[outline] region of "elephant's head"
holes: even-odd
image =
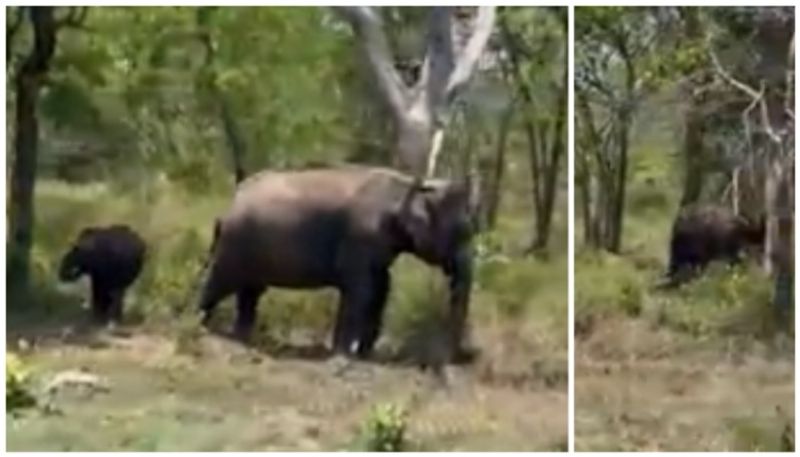
[[[398,219],[401,230],[407,240],[406,249],[428,263],[439,266],[448,271],[457,259],[460,250],[469,245],[472,231],[469,209],[469,193],[468,186],[444,180],[427,180],[413,184],[404,197],[398,212]]]
[[[469,183],[457,183],[445,180],[428,180],[414,183],[404,198],[397,216],[400,229],[407,241],[405,249],[430,264],[440,267],[449,278],[450,286],[451,339],[453,359],[464,360],[469,356],[461,347],[465,327],[472,280],[472,253],[470,240],[473,232],[471,213],[471,197]]]
[[[59,271],[59,277],[61,281],[75,281],[87,271],[94,249],[96,229],[88,228],[81,231],[78,237],[69,250],[62,259]]]
[[[737,218],[736,237],[744,244],[756,247],[760,247],[764,244],[766,232],[766,216],[761,215],[754,219],[743,217]]]

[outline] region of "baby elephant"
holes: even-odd
[[[135,280],[141,272],[146,251],[146,245],[140,236],[126,225],[113,225],[108,227],[92,227],[83,229],[70,249],[62,259],[59,276],[62,281],[74,281],[86,273],[91,279],[92,294],[91,301],[92,315],[97,322],[104,323],[111,321],[120,322],[122,314],[124,292]]]

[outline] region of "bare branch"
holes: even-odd
[[[24,18],[25,7],[20,6],[15,9],[16,13],[12,22],[7,25],[6,40],[6,57],[7,67],[12,58],[13,48],[13,43],[18,31],[19,31],[23,22]]]
[[[452,7],[433,7],[431,14],[427,40],[428,44],[422,74],[418,83],[418,87],[426,89],[430,106],[434,108],[440,107],[446,103],[446,95],[447,85],[454,66],[454,52],[452,38]]]
[[[351,7],[337,7],[336,10],[345,20],[349,22],[359,40],[372,71],[377,80],[378,85],[395,117],[401,118],[406,106],[408,97],[408,90],[394,67],[392,55],[387,38],[383,30],[383,21],[373,8],[361,6]]]
[[[725,70],[719,61],[716,55],[708,44],[708,53],[717,73],[729,84],[743,92],[753,99],[761,98],[759,92],[744,83],[737,80]]]
[[[74,7],[69,7],[65,16],[56,21],[56,27],[81,28],[83,25],[88,14],[89,7],[82,6],[78,6]]]
[[[457,57],[454,70],[450,76],[446,92],[448,99],[453,100],[463,88],[472,76],[476,65],[491,35],[495,21],[496,11],[496,7],[492,6],[482,6],[478,8],[478,13],[474,23],[473,32],[466,46]]]
[[[748,95],[753,101],[751,105],[745,111],[745,115],[756,106],[760,106],[761,122],[764,130],[772,142],[779,144],[781,143],[781,137],[777,134],[772,126],[769,116],[769,112],[765,96],[766,89],[763,79],[760,83],[760,90],[757,91],[743,82],[737,80],[723,68],[716,55],[709,47],[709,55],[717,73],[729,84]]]
[[[787,65],[786,76],[786,89],[784,110],[793,122],[794,120],[794,91],[795,87],[794,82],[794,69],[791,63],[794,62],[795,52],[795,35],[793,32],[788,51],[787,62],[791,65]]]

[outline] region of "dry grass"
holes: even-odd
[[[793,430],[794,404],[793,354],[786,347],[776,348],[752,341],[699,341],[684,335],[657,328],[645,321],[618,317],[595,324],[595,331],[585,339],[578,339],[576,350],[576,449],[582,451],[611,451],[624,450],[653,451],[724,451],[785,450],[785,433]]]
[[[486,238],[501,241],[496,246],[481,239],[470,313],[474,339],[482,354],[473,365],[446,369],[447,388],[431,372],[422,372],[410,362],[417,353],[395,360],[405,345],[424,352],[441,340],[441,327],[425,322],[437,307],[433,270],[405,255],[393,268],[393,285],[378,362],[360,363],[340,374],[322,345],[329,340],[337,298],[335,293],[273,290],[262,297],[253,350],[201,331],[194,320],[178,314],[192,299],[200,265],[207,254],[213,218],[227,205],[227,192],[192,193],[161,179],[139,184],[133,190],[104,185],[72,185],[49,181],[38,182],[35,254],[37,289],[28,302],[8,306],[7,345],[12,349],[24,337],[30,347],[23,355],[41,386],[61,371],[84,368],[109,380],[110,392],[89,395],[68,391],[53,398],[56,414],[37,411],[7,423],[7,448],[14,450],[342,450],[352,448],[371,407],[391,401],[409,406],[408,433],[414,447],[425,450],[565,450],[567,441],[567,279],[565,202],[554,215],[553,250],[548,260],[520,255],[529,237],[531,212],[526,178],[514,181],[520,188],[506,195],[498,228]],[[80,306],[87,296],[86,283],[64,288],[56,284],[55,269],[72,236],[85,225],[123,221],[134,225],[151,246],[148,264],[126,300],[127,336],[71,328],[87,316]],[[222,304],[215,325],[228,330],[234,307],[230,300]]]
[[[137,332],[128,336],[114,336],[102,331],[90,343],[71,344],[57,339],[43,340],[24,355],[41,383],[65,369],[85,368],[107,380],[112,390],[88,396],[65,391],[52,399],[58,414],[35,412],[9,422],[7,434],[8,450],[112,450],[165,451],[342,450],[351,448],[360,426],[373,404],[392,401],[409,407],[409,436],[416,448],[427,450],[562,450],[566,445],[566,389],[564,383],[548,386],[540,382],[507,383],[505,377],[484,378],[477,367],[451,367],[447,388],[416,368],[390,363],[359,363],[344,371],[315,354],[279,357],[248,349],[219,337],[207,335],[198,340],[198,356],[180,355],[173,338]]]

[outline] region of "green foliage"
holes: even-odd
[[[642,276],[634,266],[621,257],[598,251],[584,251],[579,254],[576,260],[575,291],[575,317],[576,321],[587,319],[592,315],[619,312],[631,317],[639,316],[642,312],[644,287]]]
[[[36,406],[37,402],[36,398],[31,389],[30,372],[19,357],[12,353],[6,353],[6,412],[14,414],[22,410]]]
[[[441,333],[447,316],[447,307],[448,291],[446,281],[441,273],[421,264],[421,262],[407,258],[403,258],[393,267],[394,283],[388,308],[388,330],[393,339],[407,345],[416,346],[420,344],[428,344],[432,338]]]
[[[199,344],[201,337],[205,334],[205,330],[201,322],[201,317],[199,313],[189,311],[182,314],[176,321],[174,325],[175,341],[175,349],[177,354],[192,355],[200,355],[200,349]]]
[[[67,28],[61,33],[52,71],[41,101],[44,135],[42,158],[45,173],[56,171],[60,176],[75,178],[78,169],[88,168],[95,177],[109,164],[136,163],[147,168],[157,167],[195,191],[212,180],[209,170],[230,167],[225,127],[218,106],[224,97],[232,117],[244,137],[246,169],[252,171],[267,166],[296,166],[324,155],[327,160],[340,160],[347,149],[343,141],[353,127],[347,120],[349,91],[345,79],[351,72],[349,56],[353,54],[349,35],[333,21],[332,13],[324,8],[205,8],[175,7],[153,8],[90,8],[84,30]],[[210,61],[196,31],[201,28],[209,33],[213,55]],[[24,43],[18,39],[13,46],[22,47]]]
[[[747,452],[794,452],[793,418],[781,417],[767,418],[761,417],[755,418],[736,418],[728,421],[728,427],[733,437],[735,450]]]
[[[408,449],[407,427],[408,413],[404,408],[392,403],[377,404],[371,409],[369,415],[363,424],[359,441],[363,451],[370,452],[401,452]]]
[[[771,290],[771,283],[754,265],[733,267],[722,264],[713,264],[702,276],[684,285],[674,292],[654,297],[658,313],[657,318],[660,323],[694,335],[723,334],[737,334],[761,337],[771,337],[778,328],[774,309],[770,306]]]
[[[335,321],[335,314],[338,309],[339,295],[334,291],[291,291],[272,289],[262,300],[259,310],[259,318],[255,333],[255,343],[260,346],[267,347],[276,343],[281,344],[291,344],[296,331],[299,330],[311,338],[312,343],[323,345],[328,341],[330,331]]]

